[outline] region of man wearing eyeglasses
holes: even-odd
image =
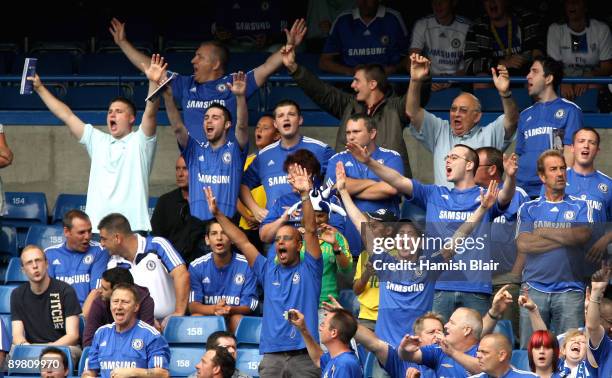
[[[454,230],[470,216],[480,205],[480,195],[481,189],[476,183],[474,178],[479,164],[479,157],[475,150],[463,144],[456,145],[449,151],[444,168],[447,180],[455,185],[453,189],[438,185],[424,185],[417,180],[408,178],[372,159],[367,149],[350,142],[347,147],[356,159],[363,163],[379,177],[405,195],[413,204],[426,210],[426,220],[425,235],[428,241],[423,248],[425,257],[435,253],[435,240],[448,240],[453,234]],[[491,275],[496,268],[495,264],[487,265],[483,263],[491,263],[489,247],[489,226],[491,221],[503,213],[510,203],[515,192],[516,155],[503,159],[506,175],[503,186],[499,193],[497,202],[485,215],[480,226],[463,241],[462,247],[453,258],[454,267],[424,267],[428,270],[443,270],[436,283],[433,310],[449,319],[454,310],[462,306],[474,309],[483,315],[487,312],[492,291]]]
[[[313,186],[309,172],[297,165],[292,168],[293,173],[288,180],[298,192],[302,202],[302,224],[304,228],[304,237],[293,225],[282,225],[274,235],[277,264],[272,256],[264,257],[249,241],[245,234],[220,211],[210,188],[205,189],[210,213],[213,214],[229,238],[244,255],[265,291],[260,351],[264,356],[259,366],[260,378],[291,377],[321,377],[321,370],[310,360],[305,342],[300,333],[288,320],[291,315],[290,309],[297,309],[307,315],[306,326],[317,343],[319,342],[318,321],[318,309],[323,267],[314,210],[310,197],[310,192]],[[299,251],[303,243],[305,247],[304,259],[300,259]]]
[[[434,180],[436,185],[441,185],[453,188],[453,183],[447,180],[444,167],[444,159],[455,144],[462,144],[474,148],[491,146],[504,151],[510,144],[517,127],[519,112],[516,104],[512,98],[509,76],[507,68],[501,64],[491,69],[493,81],[503,104],[504,114],[485,127],[478,125],[482,115],[480,102],[477,97],[465,91],[454,99],[450,109],[450,123],[425,110],[420,103],[420,93],[422,82],[426,80],[430,73],[430,60],[416,53],[411,55],[410,82],[406,104],[406,114],[410,117],[411,133],[428,150],[434,155]]]

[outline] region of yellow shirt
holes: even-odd
[[[255,201],[261,208],[265,208],[267,203],[266,194],[263,186],[259,186],[252,189],[251,193]],[[256,156],[256,153],[250,155],[246,158],[244,168],[245,172]],[[250,230],[249,226],[244,217],[241,217],[239,225],[242,229],[246,230]],[[251,216],[252,214],[247,208],[247,211]]]
[[[373,275],[369,280],[365,287],[364,291],[357,297],[360,303],[360,307],[359,318],[364,319],[372,320],[376,321],[377,319],[379,302],[379,281],[377,276]],[[360,279],[368,258],[368,253],[364,251],[360,255],[357,263],[355,277],[354,275],[354,280]]]

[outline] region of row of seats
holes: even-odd
[[[36,244],[45,248],[51,245],[61,243],[63,239],[63,231],[61,225],[64,214],[71,209],[85,210],[86,194],[59,194],[49,221],[47,202],[45,193],[39,192],[5,192],[7,214],[2,219],[2,226],[0,230],[0,254],[6,254],[17,257],[19,249],[29,244]],[[148,206],[150,217],[157,203],[158,197],[150,197]]]
[[[114,51],[82,54],[75,52],[50,51],[25,54],[20,54],[9,52],[0,52],[0,75],[22,75],[25,57],[33,57],[38,59],[37,66],[37,73],[42,77],[51,75],[66,76],[76,75],[93,76],[137,76],[143,74],[128,59],[121,51]],[[249,53],[232,53],[226,72],[248,71],[264,63],[271,53],[265,52],[253,52]],[[167,52],[163,54],[170,70],[188,75],[193,72],[192,61],[197,45],[192,48],[188,51],[177,51]],[[299,53],[297,57],[299,62],[319,74],[323,74],[318,68],[318,54]]]
[[[215,316],[193,317],[172,317],[163,333],[170,346],[171,357],[169,370],[172,377],[186,377],[195,371],[195,366],[200,360],[204,350],[207,337],[213,332],[226,329],[224,318]],[[258,351],[261,329],[261,318],[244,316],[236,331],[238,349],[237,368],[254,377],[258,376],[257,368],[262,357]],[[25,346],[16,346],[12,356],[14,362],[19,361],[19,364],[9,362],[8,376],[17,376],[31,375],[39,373],[35,363],[44,346],[23,345]],[[81,376],[86,364],[89,351],[89,347],[85,347],[78,365],[78,376]],[[3,322],[10,324],[10,313],[7,318],[2,314]],[[73,372],[72,361],[69,357],[69,370]],[[66,347],[61,348],[70,356],[70,350]],[[4,294],[1,290],[0,297]]]

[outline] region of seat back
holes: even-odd
[[[63,243],[64,239],[63,227],[58,225],[32,225],[29,229],[26,235],[25,244],[27,245],[32,244],[40,246],[43,250],[51,246],[56,245]]]
[[[200,360],[205,351],[203,348],[185,347],[170,347],[170,353],[169,372],[171,377],[187,377],[195,371],[195,366]]]
[[[75,209],[85,211],[86,202],[86,198],[87,198],[85,194],[68,194],[62,193],[58,195],[56,200],[51,223],[54,224],[61,224],[63,219],[64,214],[70,210]]]
[[[521,370],[530,371],[528,356],[528,351],[526,350],[513,350],[512,352],[511,363],[514,367]]]
[[[18,227],[28,227],[33,224],[47,224],[47,203],[45,193],[39,192],[5,192],[6,199],[7,213],[3,218],[3,224]]]
[[[259,345],[262,325],[262,317],[243,316],[236,330],[236,335],[237,343],[238,347],[249,345],[252,347]]]
[[[3,254],[11,256],[19,256],[18,247],[18,239],[17,232],[15,227],[5,226],[0,227],[0,254]]]
[[[242,372],[249,375],[253,377],[259,377],[259,373],[258,368],[263,356],[259,354],[259,350],[256,348],[238,348],[237,353],[236,368]]]
[[[220,316],[172,316],[169,320],[163,334],[167,341],[170,345],[179,344],[183,346],[204,347],[207,339],[210,334],[216,331],[223,330],[227,330],[224,318]]]
[[[21,261],[19,257],[14,257],[10,259],[5,275],[4,284],[20,284],[29,281],[27,277],[24,273],[21,266]]]
[[[90,346],[86,346],[82,351],[82,353],[79,361],[78,370],[78,376],[81,377],[86,368],[88,360],[88,356],[90,348]]]
[[[16,285],[0,285],[0,313],[7,314],[11,314],[10,301],[12,291],[16,288]]]

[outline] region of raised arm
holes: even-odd
[[[518,124],[519,114],[518,106],[512,97],[512,93],[510,89],[510,82],[508,70],[504,65],[499,65],[495,68],[491,68],[491,71],[494,84],[499,93],[502,102],[504,113],[504,119],[503,123],[505,134],[503,139],[507,140],[511,139],[515,132]]]
[[[250,267],[252,268],[259,253],[253,244],[250,243],[246,235],[219,210],[217,206],[216,199],[213,194],[211,187],[205,187],[205,192],[209,210],[215,217],[221,226],[224,232],[238,249],[243,253],[248,262]]]
[[[503,286],[494,296],[491,307],[483,317],[483,326],[481,334],[481,337],[488,334],[492,333],[497,323],[498,319],[500,319],[508,307],[513,301],[512,295],[510,293],[507,289],[511,286],[509,284]]]
[[[424,110],[421,106],[421,89],[423,81],[426,80],[429,75],[431,62],[426,58],[416,53],[410,54],[410,80],[407,92],[405,113],[410,119],[411,125],[418,131],[420,131],[423,124],[424,116]]]
[[[480,200],[480,205],[456,231],[452,237],[450,243],[445,243],[444,247],[441,251],[442,256],[447,260],[451,258],[454,255],[456,246],[461,245],[466,236],[470,235],[473,231],[480,223],[485,215],[494,204],[499,193],[496,180],[492,180],[489,184],[489,186],[486,192],[481,187]]]
[[[177,139],[178,144],[184,149],[187,145],[188,139],[189,137],[188,132],[183,122],[179,111],[174,101],[172,91],[169,85],[168,88],[164,91],[163,95],[167,114],[170,122],[170,126],[174,133]]]
[[[586,314],[585,325],[588,331],[589,339],[589,344],[594,347],[599,348],[606,331],[601,323],[600,306],[610,279],[611,277],[611,270],[609,265],[603,265],[603,268],[593,275],[591,285],[591,291],[587,310]]]
[[[85,124],[76,116],[68,106],[56,98],[42,83],[37,73],[34,77],[28,77],[27,80],[33,81],[33,87],[48,109],[58,118],[67,125],[71,133],[79,141],[83,136]]]
[[[305,324],[304,315],[298,310],[294,309],[290,309],[288,312],[289,320],[298,330],[302,336],[306,345],[309,356],[314,364],[318,367],[320,367],[320,359],[323,354],[323,351],[320,345],[314,339],[307,328]]]
[[[280,50],[271,55],[263,64],[254,69],[254,74],[255,80],[258,86],[262,86],[268,78],[271,75],[280,68],[283,64],[282,54]],[[290,30],[284,29],[287,39],[287,45],[290,45],[296,48],[300,45],[307,31],[306,24],[304,19],[297,19],[292,26]]]
[[[351,221],[360,234],[362,229],[362,225],[367,224],[368,220],[364,214],[357,207],[353,201],[349,193],[346,189],[346,175],[343,163],[340,160],[336,165],[336,188],[339,193],[348,216]],[[368,245],[368,240],[373,240],[369,227],[365,227],[367,235],[360,235],[363,241]]]
[[[524,308],[528,311],[530,321],[533,331],[542,330],[547,330],[547,327],[540,314],[536,303],[531,300],[528,295],[528,291],[524,290],[521,294],[518,299],[518,305]]]
[[[498,199],[499,206],[503,208],[507,206],[512,200],[516,191],[516,173],[518,169],[518,157],[514,152],[509,156],[504,154],[503,159],[503,163],[505,175],[503,186],[499,192]]]
[[[246,97],[246,76],[244,72],[240,71],[232,75],[233,83],[226,83],[236,98],[237,102],[237,117],[235,127],[235,137],[241,149],[244,149],[248,143],[248,113]]]
[[[143,62],[142,68],[149,81],[149,86],[148,95],[150,95],[157,89],[158,85],[166,75],[167,63],[164,62],[164,58],[157,54],[153,54],[150,60],[150,63],[147,68]],[[152,136],[156,134],[157,120],[157,114],[160,101],[159,96],[157,96],[147,102],[145,108],[140,126],[146,136]]]
[[[304,235],[305,247],[307,253],[310,253],[313,258],[318,259],[321,257],[321,252],[319,240],[317,233],[317,228],[314,211],[310,198],[310,192],[313,186],[311,178],[306,169],[298,165],[294,166],[294,174],[289,177],[288,181],[300,194],[302,202],[302,224],[305,231]]]
[[[354,143],[347,143],[346,147],[356,159],[369,167],[379,178],[393,187],[398,191],[412,197],[413,186],[411,179],[403,176],[395,170],[389,167],[384,166],[375,160],[370,158],[370,155],[366,148]]]
[[[149,57],[138,50],[127,40],[125,29],[125,23],[120,22],[117,18],[112,18],[109,30],[113,37],[115,43],[122,51],[134,66],[143,72],[148,68],[150,61]]]

